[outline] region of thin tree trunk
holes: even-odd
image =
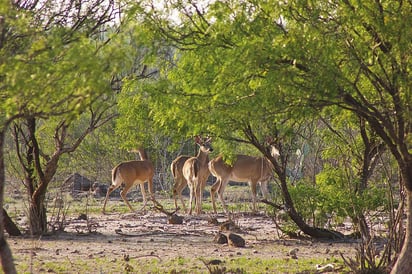
[[[34,117],[26,118],[28,133],[28,138],[29,142],[27,144],[28,149],[27,158],[27,162],[30,163],[26,169],[26,185],[30,188],[28,189],[30,197],[29,216],[30,228],[32,235],[41,235],[47,232],[47,218],[46,209],[44,202],[49,182],[53,177],[57,169],[57,163],[60,155],[57,153],[47,160],[46,164],[42,166],[41,155],[41,151],[36,135],[36,120]],[[34,165],[34,170],[29,166]]]
[[[397,261],[391,272],[393,274],[410,274],[412,269],[412,256],[411,258],[412,250],[412,195],[412,191],[406,190],[407,197],[406,198],[406,211],[407,215],[406,234],[405,240]]]
[[[13,262],[13,258],[12,253],[8,244],[5,238],[4,231],[4,225],[3,221],[4,217],[3,210],[0,210],[0,258],[3,271],[7,274],[12,274],[17,273],[15,266]],[[8,127],[6,126],[0,130],[0,207],[3,208],[4,187],[5,185],[5,169],[3,152],[4,144],[4,130]]]

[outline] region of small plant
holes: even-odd
[[[61,193],[55,197],[52,202],[52,212],[49,223],[48,224],[52,232],[57,231],[64,231],[67,213],[68,213],[70,205],[69,203],[65,202],[65,199],[63,199],[63,195]]]
[[[383,264],[384,260],[378,256],[379,252],[378,250],[371,240],[367,242],[362,241],[359,246],[356,250],[356,255],[355,259],[345,258],[341,253],[341,256],[344,261],[345,265],[351,269],[352,273],[357,273],[368,274],[366,273],[384,274],[388,272],[387,267]]]

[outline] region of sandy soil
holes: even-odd
[[[184,215],[183,224],[179,225],[168,224],[167,218],[165,214],[151,210],[144,213],[131,213],[121,214],[115,213],[90,215],[86,220],[78,216],[68,217],[64,231],[36,239],[28,237],[9,238],[8,242],[11,247],[19,273],[120,273],[124,272],[141,273],[161,273],[165,272],[174,273],[182,272],[189,273],[209,273],[204,261],[214,259],[223,264],[235,258],[243,257],[253,259],[281,259],[285,261],[298,261],[307,258],[311,258],[318,262],[320,258],[326,264],[330,263],[335,264],[334,272],[339,274],[343,266],[336,263],[336,258],[340,258],[340,253],[350,257],[354,256],[356,242],[349,243],[311,240],[307,238],[297,239],[291,239],[282,235],[276,228],[271,218],[263,214],[237,213],[231,217],[237,228],[231,230],[245,239],[246,243],[244,249],[214,242],[214,237],[222,228],[218,225],[210,223],[210,215],[190,216]],[[221,223],[228,220],[225,215],[219,214],[216,219]],[[267,273],[288,273],[288,271],[278,271],[271,269],[267,269]],[[303,273],[317,273],[315,262],[309,271]],[[155,270],[150,270],[150,264],[156,262]],[[241,268],[248,273],[248,269]],[[62,264],[59,268],[56,264]],[[146,264],[141,263],[146,260]]]

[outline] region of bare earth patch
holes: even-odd
[[[340,257],[340,253],[347,257],[354,257],[356,243],[350,243],[312,240],[307,238],[299,239],[291,239],[280,235],[270,217],[263,214],[237,213],[232,218],[238,228],[234,232],[246,240],[245,248],[238,248],[224,244],[215,243],[214,238],[220,229],[219,225],[209,223],[209,215],[191,216],[184,215],[184,222],[180,225],[168,224],[166,215],[151,210],[143,214],[93,214],[86,220],[74,216],[68,218],[65,231],[38,239],[28,238],[9,238],[8,242],[11,247],[19,273],[191,273],[210,273],[213,269],[222,271],[217,273],[322,273],[316,269],[316,265],[333,264],[333,272],[342,273],[344,269]],[[218,222],[226,221],[228,217],[218,214]]]

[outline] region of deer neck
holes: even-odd
[[[197,159],[203,164],[207,164],[209,161],[209,156],[207,152],[203,152],[200,148],[199,150],[199,154],[198,152]]]
[[[148,160],[148,156],[146,152],[143,148],[139,148],[138,151],[138,155],[139,153],[140,158],[142,161],[146,161]]]

